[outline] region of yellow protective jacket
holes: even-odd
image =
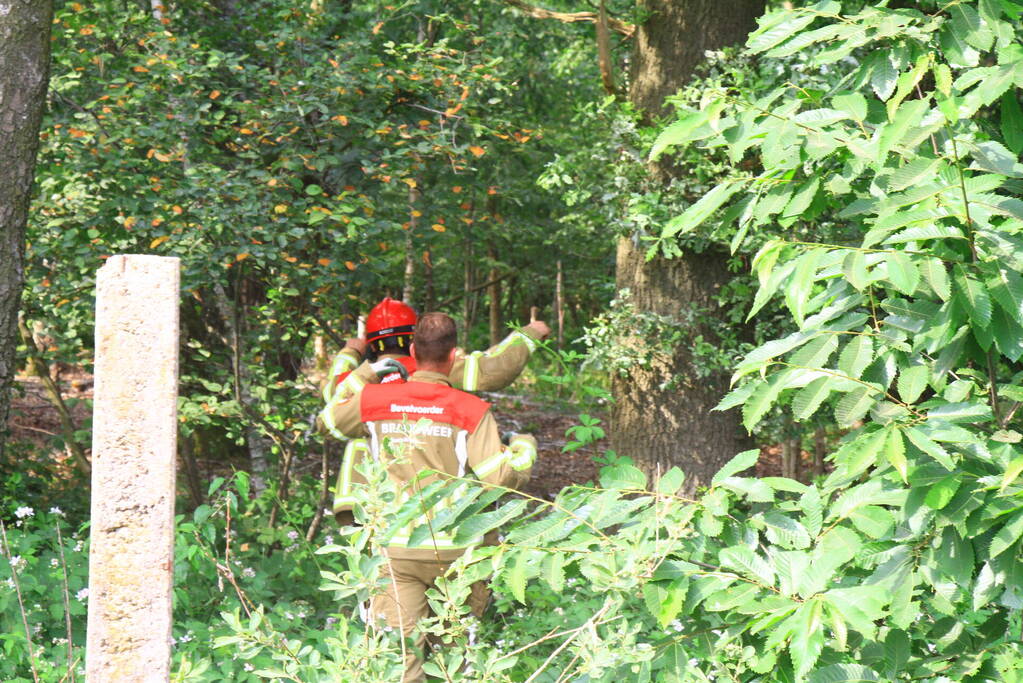
[[[389,479],[396,487],[402,500],[407,500],[439,477],[435,475],[417,479],[420,472],[428,470],[511,488],[521,487],[527,480],[536,455],[536,440],[528,435],[516,435],[506,447],[501,441],[497,425],[488,403],[468,393],[452,388],[448,377],[435,372],[417,371],[408,381],[364,386],[346,398],[332,403],[330,418],[336,431],[350,439],[349,448],[363,451],[344,459],[334,510],[355,505],[354,487],[359,486],[361,478],[352,466],[361,457],[371,457],[386,465]],[[456,544],[451,533],[437,532],[415,547],[409,547],[413,530],[426,524],[460,498],[457,492],[421,513],[387,542],[387,555],[397,559],[423,559],[449,561],[457,558],[468,547],[482,543],[481,537]]]

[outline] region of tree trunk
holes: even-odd
[[[710,411],[728,389],[729,375],[723,372],[697,376],[690,345],[681,343],[672,358],[656,360],[649,368],[632,368],[627,377],[614,376],[612,387],[615,399],[612,410],[611,447],[620,455],[631,457],[648,474],[677,465],[686,473],[688,488],[707,483],[720,466],[738,452],[749,447],[750,442],[739,424],[739,415]],[[654,312],[661,315],[677,316],[682,306],[714,307],[712,296],[730,275],[719,259],[703,254],[668,260],[660,258],[645,262],[643,247],[636,248],[630,239],[619,241],[617,287],[631,290],[630,302],[639,310]]]
[[[402,301],[413,307],[415,267],[415,247],[413,238],[418,222],[418,210],[417,203],[421,196],[417,187],[410,187],[408,195],[409,215],[409,220],[405,244],[405,258],[404,281]]]
[[[497,254],[492,242],[488,246],[488,256],[491,262],[488,278],[490,284],[487,288],[489,307],[489,323],[490,345],[495,347],[500,341],[502,336],[501,319],[501,283],[496,265]]]
[[[11,388],[15,372],[19,309],[24,276],[25,230],[39,141],[39,130],[45,105],[49,71],[52,13],[52,0],[7,0],[0,8],[0,157],[3,161],[0,167],[0,463],[4,462],[4,445],[6,440]]]
[[[611,444],[619,455],[629,456],[650,474],[676,464],[687,473],[687,489],[708,483],[714,471],[750,443],[741,426],[738,411],[719,413],[710,411],[728,389],[728,372],[699,376],[688,344],[681,344],[670,361],[656,361],[651,368],[634,368],[626,378],[615,377],[612,387],[616,402],[612,412]],[[707,51],[742,43],[764,10],[765,0],[646,0],[641,3],[647,20],[636,30],[629,100],[651,120],[666,113],[664,98],[676,92],[690,78]],[[714,296],[729,276],[725,252],[686,253],[677,259],[656,258],[646,263],[643,248],[637,249],[630,238],[620,240],[617,257],[617,287],[631,289],[633,303],[639,310],[672,316],[691,306],[716,311]],[[656,177],[670,180],[671,166],[650,169]]]

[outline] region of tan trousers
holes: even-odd
[[[422,651],[426,641],[425,635],[416,632],[415,626],[419,620],[431,614],[425,593],[447,570],[452,562],[402,559],[390,559],[382,568],[382,575],[387,581],[385,589],[371,600],[370,609],[371,620],[383,619],[391,627],[399,631],[403,638],[414,637],[414,651],[406,653],[404,683],[417,683],[425,680],[422,660],[416,651]],[[490,591],[482,581],[474,584],[469,600],[469,607],[474,615],[481,617],[490,599]]]

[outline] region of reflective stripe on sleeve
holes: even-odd
[[[338,489],[335,493],[333,508],[334,514],[342,509],[353,506],[357,502],[352,493],[352,474],[356,461],[361,457],[368,455],[369,451],[369,445],[365,439],[353,439],[348,442],[344,452]]]
[[[511,443],[510,450],[510,456],[508,460],[509,465],[517,471],[522,471],[527,469],[533,465],[536,459],[536,450],[532,443],[525,441],[519,441]]]
[[[359,361],[350,354],[342,351],[336,354],[329,371],[327,379],[324,385],[322,394],[325,402],[331,400],[339,386],[335,379],[344,372],[352,371],[358,367]]]
[[[463,390],[471,392],[477,390],[479,378],[479,359],[483,354],[480,352],[474,352],[465,358],[464,363]]]

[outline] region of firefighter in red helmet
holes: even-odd
[[[344,439],[333,423],[333,406],[360,392],[366,384],[402,381],[416,371],[416,364],[409,350],[417,319],[416,311],[405,303],[386,297],[372,309],[367,319],[365,338],[349,339],[335,358],[323,390],[326,405],[320,416],[327,430],[336,437]],[[485,351],[466,354],[459,349],[448,379],[454,388],[472,392],[501,390],[511,384],[523,370],[536,345],[550,333],[549,326],[539,320],[511,333],[498,344]],[[354,466],[369,447],[361,438],[348,441],[338,479],[333,510],[339,521],[349,521],[354,500],[351,494],[351,487],[359,478]]]

